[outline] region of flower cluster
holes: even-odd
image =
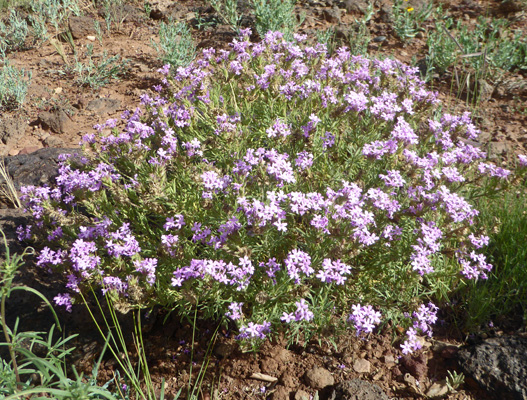
[[[489,239],[478,227],[478,212],[470,201],[470,194],[483,180],[488,191],[503,187],[517,174],[490,163],[484,151],[471,144],[479,134],[468,113],[458,116],[437,113],[438,95],[426,89],[415,69],[393,59],[375,60],[353,55],[343,47],[330,57],[324,44],[309,45],[299,36],[287,43],[279,32],[270,32],[261,43],[250,43],[246,29],[226,50],[204,49],[201,57],[186,67],[162,68],[162,85],[156,88],[155,97],[143,94],[139,107],[96,127],[96,133],[83,137],[83,154],[61,157],[55,187],[23,187],[23,201],[35,220],[18,231],[20,239],[45,243],[37,258],[37,265],[65,275],[68,293],[56,297],[56,303],[69,307],[78,293],[97,285],[106,296],[115,296],[138,307],[161,305],[188,314],[191,301],[197,297],[206,316],[226,316],[240,327],[240,340],[262,339],[277,327],[289,332],[302,322],[303,326],[327,323],[317,313],[343,315],[352,307],[350,321],[359,333],[370,333],[380,321],[381,316],[408,311],[409,298],[430,296],[430,287],[443,287],[434,283],[451,277],[454,268],[467,279],[485,279],[490,268],[482,252]],[[414,332],[428,332],[420,322],[410,331],[408,349],[415,347]],[[527,157],[519,156],[519,167],[525,169]],[[391,303],[390,313],[380,308]]]
[[[353,313],[349,315],[348,321],[353,324],[355,328],[358,336],[362,333],[371,333],[377,324],[381,323],[381,312],[375,311],[371,305],[363,306],[357,304],[352,306]]]
[[[432,336],[432,330],[431,325],[435,324],[437,320],[437,315],[438,307],[432,303],[428,303],[427,305],[422,304],[417,311],[413,312],[413,325],[406,331],[407,339],[401,346],[403,354],[409,354],[422,348],[422,342],[419,340],[418,333],[425,334],[430,337]]]

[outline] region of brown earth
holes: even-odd
[[[352,333],[338,337],[334,347],[328,339],[287,347],[283,341],[266,342],[258,353],[243,352],[234,341],[234,332],[222,329],[215,340],[210,358],[205,356],[216,326],[208,322],[198,321],[193,344],[191,324],[168,315],[166,323],[163,312],[154,312],[145,323],[145,342],[151,374],[158,385],[164,377],[169,400],[179,388],[188,386],[191,370],[195,380],[201,367],[208,363],[200,399],[300,399],[303,391],[310,395],[332,380],[322,372],[313,380],[305,374],[316,366],[328,370],[335,382],[359,378],[375,383],[392,399],[422,398],[432,384],[444,380],[448,371],[460,371],[455,359],[457,348],[468,338],[446,322],[439,326],[434,339],[428,340],[424,350],[413,357],[403,357],[393,334],[397,329],[384,328],[381,333],[366,338],[356,337]],[[77,147],[82,135],[93,131],[92,127],[137,106],[141,94],[159,82],[160,74],[155,71],[162,66],[150,42],[157,39],[160,21],[169,18],[188,21],[193,27],[192,34],[199,47],[225,47],[235,36],[228,26],[213,23],[214,11],[205,0],[151,1],[152,11],[148,18],[141,3],[129,3],[120,11],[124,22],[114,26],[110,34],[103,29],[102,46],[94,37],[93,23],[96,19],[104,26],[102,15],[91,3],[84,8],[84,20],[69,20],[77,54],[82,55],[89,43],[94,47],[94,60],[100,60],[105,50],[111,56],[118,54],[128,60],[126,75],[97,90],[75,84],[75,76],[68,72],[67,63],[74,63],[74,49],[66,42],[61,42],[65,52],[62,57],[49,41],[41,46],[8,55],[11,64],[32,71],[33,77],[26,103],[20,110],[1,110],[0,123],[7,125],[0,147],[0,155],[14,155],[28,153],[43,147]],[[470,108],[482,132],[482,145],[488,145],[492,154],[498,156],[527,151],[527,79],[524,71],[505,74],[498,82],[488,81],[489,92],[475,108],[467,106],[463,97],[467,93],[452,86],[453,72],[436,76],[432,84],[441,94],[445,110],[458,113]],[[305,13],[306,18],[299,31],[314,37],[317,32],[334,26],[338,37],[343,37],[355,18],[360,18],[361,1],[303,0],[297,3],[297,13]],[[391,3],[382,0],[375,5],[376,13],[368,25],[371,36],[382,42],[371,41],[368,54],[392,56],[406,62],[422,59],[427,53],[426,30],[434,28],[433,22],[426,23],[424,34],[405,45],[395,36],[391,25],[382,12]],[[463,19],[470,27],[475,24],[478,15],[508,18],[514,28],[527,32],[527,15],[525,9],[504,6],[500,0],[444,2],[444,10],[457,19]],[[83,333],[76,341],[75,366],[89,373],[101,350],[101,341],[84,310],[78,309],[71,314],[61,313],[68,333]],[[11,301],[11,324],[15,316],[22,317],[22,328],[49,330],[50,318],[42,306],[37,313],[27,298],[16,295]],[[59,291],[49,278],[28,263],[22,274],[23,279],[52,297]],[[487,399],[488,395],[468,382],[456,393],[449,393],[448,399]],[[111,379],[118,363],[108,354],[103,361],[99,375],[101,383]],[[277,382],[267,382],[249,377],[256,372],[277,378]],[[3,221],[15,210],[0,210]],[[123,325],[131,330],[129,315],[123,317]],[[410,0],[408,4],[419,7],[422,0]],[[250,16],[244,16],[243,24],[251,24]]]

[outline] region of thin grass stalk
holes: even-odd
[[[22,206],[12,179],[8,173],[3,158],[0,162],[0,174],[5,181],[6,187],[7,185],[7,190],[1,188],[1,192],[11,201],[15,208],[22,208]]]
[[[128,365],[126,367],[125,365],[114,348],[113,346],[109,346],[110,351],[119,365],[123,370],[126,375],[130,381],[136,392],[141,394],[143,399],[145,399],[144,395],[142,395],[138,381],[136,375],[133,371],[133,367],[126,351],[124,352],[126,361]],[[105,336],[100,325],[97,321],[93,313],[88,305],[87,300],[81,292],[80,294],[81,298],[97,328],[102,337],[106,337]],[[118,349],[117,343],[112,333],[107,319],[102,311],[102,308],[96,296],[94,296],[105,323],[108,330],[108,335],[110,335],[114,344],[114,347]],[[93,288],[91,293],[94,293]]]

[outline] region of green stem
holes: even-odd
[[[4,292],[2,295],[0,315],[2,328],[4,332],[5,339],[8,346],[9,352],[13,365],[13,371],[14,369],[17,385],[20,386],[20,378],[18,370],[18,365],[17,365],[15,352],[13,348],[13,345],[9,336],[8,329],[5,319],[5,303],[7,295]]]

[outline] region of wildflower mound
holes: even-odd
[[[371,60],[340,48],[330,57],[324,44],[308,45],[302,35],[287,43],[280,33],[269,32],[261,43],[249,42],[250,31],[244,29],[228,50],[203,49],[202,57],[185,67],[161,69],[162,84],[155,87],[156,96],[142,95],[140,107],[124,113],[121,120],[110,120],[83,138],[83,153],[76,157],[62,156],[55,187],[24,187],[24,200],[35,222],[19,230],[20,239],[46,241],[36,263],[67,277],[66,290],[54,300],[70,309],[82,294],[92,290],[112,301],[120,311],[158,306],[189,316],[197,309],[204,318],[226,318],[239,329],[238,339],[254,345],[273,333],[284,332],[291,342],[308,339],[319,332],[328,336],[350,327],[360,334],[372,332],[378,324],[393,321],[410,327],[403,351],[410,352],[420,347],[417,334],[430,333],[438,308],[429,300],[440,300],[465,279],[484,279],[491,267],[480,250],[489,240],[478,226],[474,199],[494,193],[515,179],[515,174],[486,161],[486,154],[470,143],[480,134],[467,113],[460,116],[441,114],[436,94],[426,90],[415,69],[391,59]]]

